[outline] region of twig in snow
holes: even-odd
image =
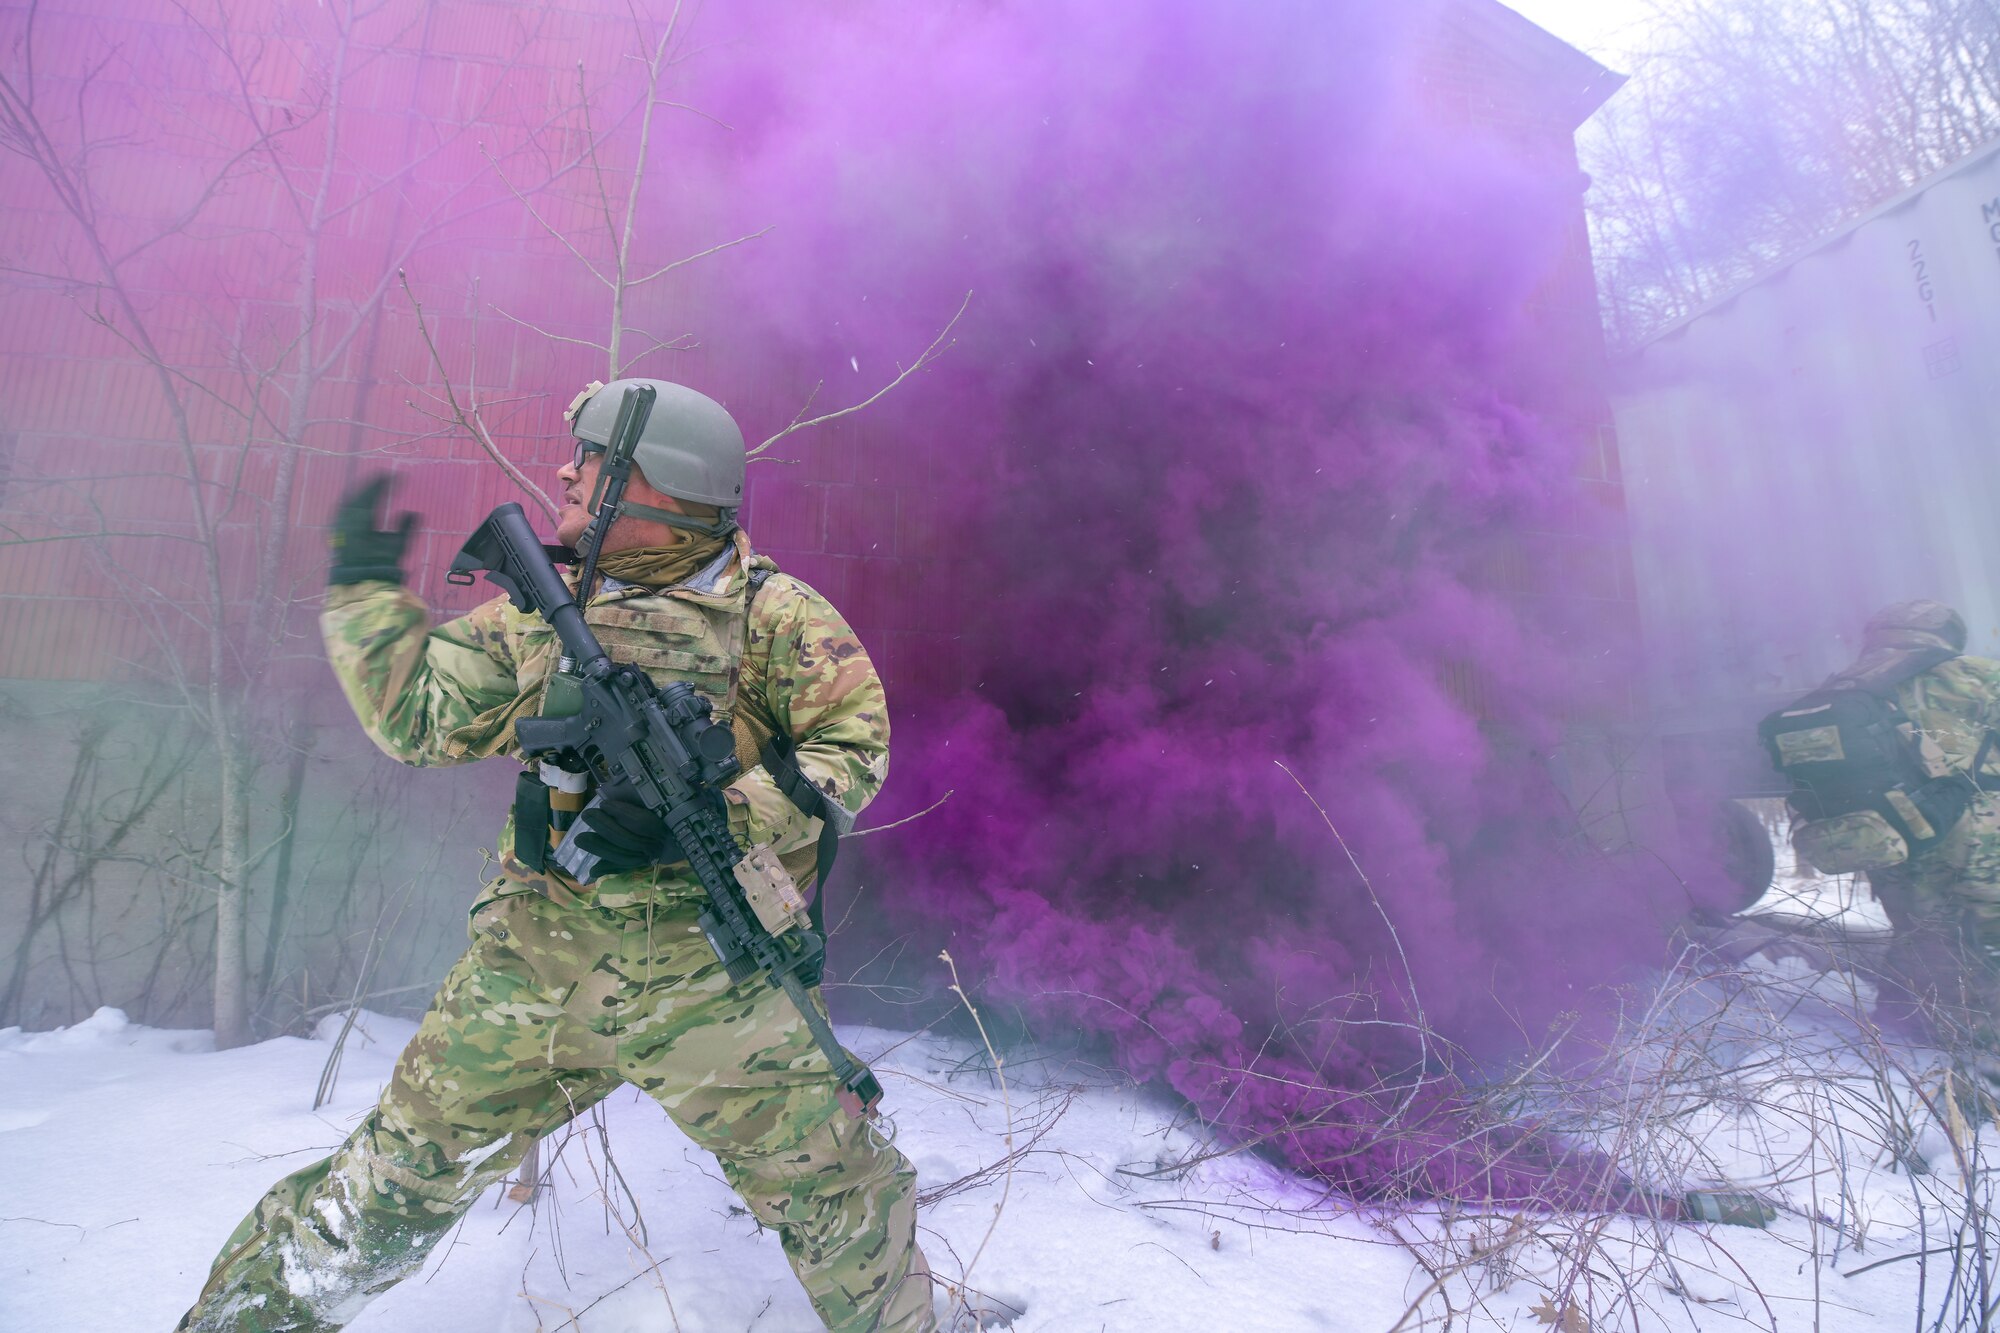
[[[992,1061],[1002,1098],[1006,1119],[1006,1131],[1002,1140],[1008,1152],[1002,1179],[1001,1199],[994,1205],[993,1218],[974,1253],[961,1271],[960,1287],[968,1287],[972,1273],[997,1227],[1009,1198],[1014,1167],[1013,1109],[1004,1071],[1004,1060],[996,1051],[984,1025],[983,1020],[961,984],[954,961],[948,951],[941,951],[939,956],[947,965],[952,977],[951,991],[959,996],[973,1020],[982,1042]]]

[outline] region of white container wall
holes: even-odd
[[[1994,144],[1785,266],[1658,337],[1618,364],[1612,401],[1623,464],[1652,706],[1665,738],[1681,737],[1732,750],[1766,708],[1810,687],[1851,659],[1861,623],[1872,609],[1891,601],[1930,596],[1957,606],[1971,625],[1971,651],[2000,656],[2000,144]]]

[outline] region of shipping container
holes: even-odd
[[[1923,596],[1950,603],[1968,619],[1971,652],[2000,657],[2000,143],[1992,144],[1734,293],[1664,331],[1614,365],[1613,408],[1625,480],[1649,697],[1669,790],[1685,818],[1711,808],[1714,798],[1779,791],[1755,738],[1757,718],[1852,661],[1863,621],[1877,606]]]

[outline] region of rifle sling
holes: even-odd
[[[1996,739],[2000,737],[1994,729],[1989,728],[1985,733],[1970,765],[1967,771],[1974,786],[1983,792],[1985,789],[1981,780],[1985,765],[1995,746]]]
[[[739,712],[738,719],[749,731],[752,746],[739,745],[739,754],[743,748],[754,748],[758,760],[782,792],[801,813],[822,823],[815,854],[815,891],[807,908],[811,927],[824,941],[827,933],[825,919],[826,884],[835,860],[841,835],[852,827],[853,815],[827,797],[802,771],[789,738],[765,733],[765,728]],[[746,620],[763,585],[774,571],[762,568],[750,571]]]

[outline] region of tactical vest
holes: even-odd
[[[735,717],[741,656],[747,641],[747,581],[731,574],[729,592],[723,595],[683,593],[671,596],[631,584],[595,599],[584,618],[613,661],[637,666],[659,687],[678,680],[690,685],[711,703],[717,723],[728,725]],[[552,669],[543,684],[537,712],[546,710]]]
[[[1790,781],[1789,803],[1796,820],[1791,838],[1796,851],[1822,873],[1847,873],[1887,869],[1932,849],[1956,827],[1981,789],[1979,777],[1994,738],[1988,733],[1964,768],[1948,762],[1934,738],[1922,731],[1898,704],[1897,689],[1957,655],[1939,648],[1859,677],[1845,674],[1763,719],[1759,734],[1775,768]]]
[[[594,598],[584,618],[612,660],[637,666],[659,687],[677,681],[688,683],[710,703],[716,723],[732,727],[743,772],[762,765],[793,804],[809,817],[822,820],[820,843],[782,854],[780,859],[802,891],[811,894],[812,923],[823,932],[823,899],[810,891],[823,885],[832,864],[839,835],[852,826],[852,817],[804,778],[791,754],[787,738],[774,735],[768,721],[740,704],[741,659],[748,646],[750,605],[773,568],[761,562],[746,578],[733,570],[723,593],[702,593],[679,587],[671,594],[629,584]],[[590,797],[581,783],[575,793],[550,789],[533,768],[517,779],[511,871],[551,877],[546,854]],[[523,674],[538,670],[544,675],[534,704],[537,714],[549,711],[551,688],[558,690],[553,630],[538,627],[527,636],[550,646],[523,644]],[[604,906],[618,906],[625,895],[614,892],[596,895]]]

